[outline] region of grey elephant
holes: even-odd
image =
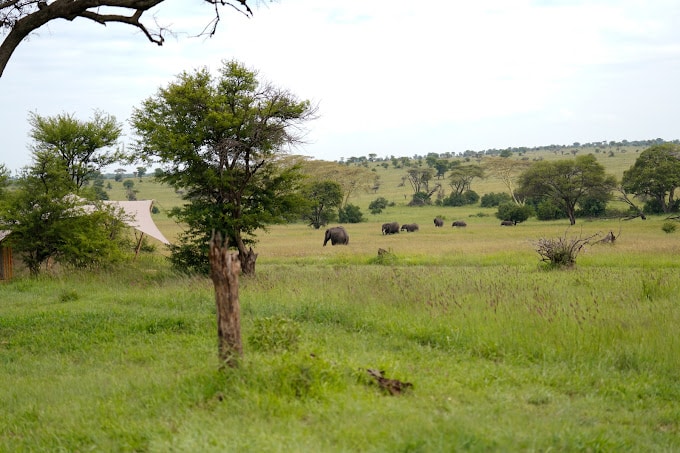
[[[332,246],[337,245],[347,245],[349,242],[349,236],[345,229],[341,226],[340,226],[330,228],[325,231],[325,237],[323,245],[325,247],[327,243],[330,239]]]
[[[386,235],[389,234],[395,234],[399,233],[399,230],[400,226],[398,222],[392,222],[390,223],[386,223],[382,225],[382,234]]]
[[[414,223],[410,224],[403,224],[401,227],[401,231],[414,232],[419,230],[419,228],[418,224]]]
[[[434,219],[434,226],[437,227],[443,227],[444,222],[442,218],[438,217]]]
[[[466,222],[461,220],[457,220],[452,223],[452,227],[465,227],[467,226]]]

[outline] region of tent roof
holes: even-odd
[[[112,201],[108,200],[103,202],[110,206],[121,209],[124,213],[124,217],[123,221],[129,226],[160,241],[164,244],[169,245],[170,243],[160,231],[154,222],[151,216],[151,211],[153,200],[127,201]],[[12,232],[8,230],[0,230],[0,243],[4,238]]]
[[[125,214],[125,223],[129,226],[160,241],[166,245],[170,243],[158,229],[151,216],[151,211],[153,200],[127,201],[112,201],[108,200],[103,202],[108,205],[122,209]]]

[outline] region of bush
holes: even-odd
[[[506,193],[496,193],[492,192],[486,194],[481,197],[481,204],[480,202],[481,207],[495,207],[501,205],[499,204],[508,203],[512,201],[512,199],[510,195]]]
[[[496,213],[496,217],[501,220],[508,220],[517,223],[523,222],[533,215],[533,210],[528,206],[523,206],[517,205],[513,203],[506,203],[500,204]]]
[[[554,220],[568,217],[564,211],[564,209],[555,204],[552,200],[545,200],[538,203],[536,207],[536,216],[538,220]]]
[[[359,223],[364,221],[363,215],[361,212],[359,207],[351,204],[347,204],[344,208],[340,208],[339,213],[339,219],[340,223]]]
[[[594,198],[588,198],[579,203],[580,209],[576,211],[576,216],[581,217],[601,217],[605,215],[607,203],[605,200]]]
[[[413,195],[412,199],[409,203],[409,206],[422,206],[431,205],[432,203],[430,197],[431,196],[424,192],[418,192]]]
[[[577,256],[584,247],[590,243],[591,237],[585,239],[577,238],[567,239],[566,236],[555,239],[540,238],[536,243],[536,251],[540,256],[542,261],[548,263],[550,267],[570,267],[575,264]]]
[[[388,200],[383,197],[379,197],[371,202],[369,205],[369,209],[370,213],[374,215],[379,214],[388,206]]]
[[[476,204],[479,200],[479,195],[475,192],[471,190],[467,190],[461,194],[453,193],[441,201],[444,206],[462,206]]]
[[[677,223],[672,221],[667,221],[663,223],[662,228],[664,232],[669,234],[675,232],[677,228]]]

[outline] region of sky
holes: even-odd
[[[438,153],[607,141],[680,138],[680,2],[673,0],[488,0],[475,2],[383,0],[261,0],[250,18],[223,7],[216,35],[211,38],[194,38],[213,18],[211,6],[202,0],[167,0],[144,16],[149,23],[157,22],[178,32],[160,47],[147,41],[137,29],[119,24],[100,25],[84,19],[52,22],[35,33],[18,47],[0,79],[0,162],[12,171],[31,164],[29,112],[49,116],[67,113],[87,122],[96,110],[115,116],[123,126],[122,147],[134,141],[128,120],[134,108],[176,79],[179,73],[205,67],[216,74],[223,61],[234,59],[259,72],[259,77],[318,105],[319,118],[307,124],[306,143],[293,151],[316,159],[338,160],[375,154],[379,157],[424,155]]]

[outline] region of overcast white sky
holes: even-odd
[[[88,121],[96,108],[113,115],[126,126],[122,142],[130,143],[128,119],[134,106],[174,80],[179,72],[205,66],[215,71],[224,59],[234,58],[259,71],[262,78],[319,104],[321,117],[309,124],[308,144],[296,152],[331,161],[374,153],[381,157],[487,149],[609,140],[680,139],[680,3],[676,0],[487,0],[483,1],[329,0],[277,0],[258,7],[252,19],[223,8],[217,35],[210,39],[179,37],[158,48],[130,26],[114,25],[103,26],[84,20],[54,22],[19,46],[0,80],[0,161],[13,171],[30,163],[28,112],[49,115],[69,113]],[[168,0],[154,11],[157,22],[194,34],[207,25],[213,11],[203,0]]]

